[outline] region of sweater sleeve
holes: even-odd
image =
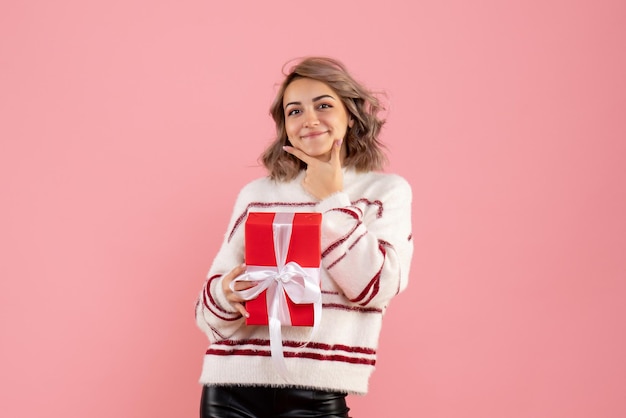
[[[378,178],[379,183],[371,188],[375,193],[375,198],[362,199],[370,209],[365,214],[359,207],[358,202],[351,202],[347,194],[343,192],[337,193],[321,201],[318,205],[318,210],[323,213],[322,232],[322,263],[328,273],[350,301],[358,305],[386,308],[391,298],[407,287],[409,270],[413,249],[413,244],[411,228],[411,207],[412,193],[410,185],[401,177],[390,174],[387,178]]]
[[[229,338],[245,323],[245,319],[228,301],[222,287],[222,277],[244,261],[244,236],[241,225],[246,212],[246,188],[244,187],[237,198],[228,228],[220,248],[210,268],[196,304],[196,322],[198,326],[208,337],[211,343]]]

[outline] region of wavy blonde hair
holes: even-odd
[[[353,79],[343,64],[339,61],[331,58],[321,57],[308,57],[303,59],[289,70],[270,108],[270,113],[276,123],[276,138],[264,152],[260,159],[269,172],[270,177],[275,180],[286,181],[295,178],[301,170],[306,169],[305,163],[283,150],[283,145],[291,145],[287,137],[283,104],[284,92],[291,82],[299,78],[308,78],[324,82],[338,94],[348,113],[354,120],[353,126],[349,128],[344,139],[346,146],[346,156],[344,160],[344,167],[353,167],[358,171],[367,171],[380,170],[386,162],[386,157],[383,151],[384,145],[378,140],[378,135],[385,121],[378,117],[378,113],[383,109],[378,99],[365,87]]]

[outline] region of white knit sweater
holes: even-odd
[[[211,267],[196,308],[196,323],[208,336],[210,344],[205,356],[200,382],[207,385],[240,385],[295,386],[360,394],[367,392],[369,378],[374,369],[379,336],[383,315],[391,298],[406,288],[413,249],[411,225],[411,188],[403,178],[396,175],[373,172],[358,173],[351,169],[344,169],[344,190],[318,202],[303,190],[301,183],[304,172],[291,182],[276,182],[267,178],[258,179],[245,186],[240,192],[222,245]],[[322,256],[321,281],[323,305],[321,325],[313,338],[303,349],[300,345],[308,339],[311,327],[283,327],[282,335],[285,359],[291,383],[287,383],[276,371],[270,355],[268,326],[247,326],[244,319],[228,302],[222,289],[221,277],[244,261],[244,226],[247,212],[322,212]]]

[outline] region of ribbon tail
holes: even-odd
[[[270,318],[269,322],[270,344],[272,359],[276,369],[279,374],[286,382],[291,383],[285,362],[282,342],[281,323],[277,318]]]
[[[269,286],[267,295],[268,321],[270,342],[271,358],[278,373],[286,382],[291,383],[284,358],[284,352],[282,342],[282,326],[279,313],[281,303],[280,301],[281,295],[284,299],[284,292],[281,286]]]
[[[313,304],[314,314],[314,321],[312,329],[306,341],[301,344],[297,349],[302,349],[308,345],[311,341],[315,335],[319,328],[320,323],[321,319],[322,307],[322,302],[321,297],[318,301]]]

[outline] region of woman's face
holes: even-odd
[[[283,98],[283,106],[285,118],[285,127],[288,138],[292,145],[312,157],[325,161],[329,160],[334,140],[343,140],[347,132],[347,128],[352,126],[353,121],[346,110],[338,94],[324,82],[308,78],[298,78],[290,83],[286,89]],[[342,144],[342,158],[345,153],[345,144]]]

